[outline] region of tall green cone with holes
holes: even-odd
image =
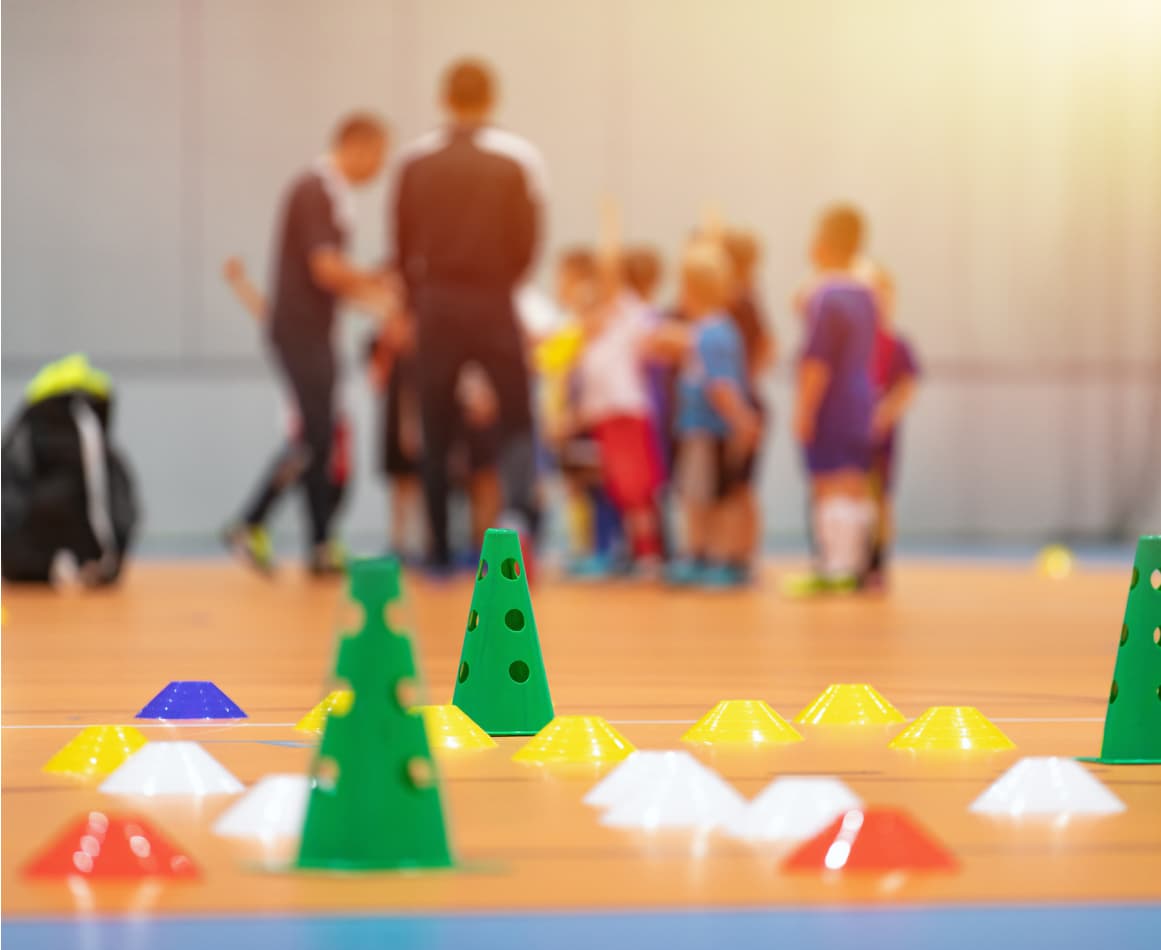
[[[490,529],[486,532],[466,627],[453,702],[492,736],[531,736],[537,733],[555,717],[539,642],[518,534],[509,530]]]
[[[408,711],[418,699],[407,692],[418,682],[409,636],[393,626],[387,609],[401,600],[400,573],[396,560],[354,561],[349,567],[350,598],[363,609],[360,629],[341,632],[335,674],[354,694],[346,714],[330,713],[312,768],[314,786],[310,793],[297,862],[299,868],[357,871],[450,867],[453,863],[446,832],[441,793],[422,717]]]
[[[1084,760],[1109,764],[1161,764],[1161,536],[1142,536],[1138,543],[1106,715],[1100,758]]]

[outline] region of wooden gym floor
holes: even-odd
[[[497,751],[441,757],[452,836],[464,869],[454,873],[338,877],[260,871],[271,854],[212,836],[210,826],[232,800],[114,802],[94,789],[41,773],[44,762],[85,724],[137,724],[149,738],[194,738],[247,785],[269,773],[306,771],[312,743],[291,727],[326,691],[342,588],[288,574],[268,583],[224,562],[141,563],[118,591],[73,597],[8,587],[2,646],[2,898],[5,947],[227,946],[274,938],[291,947],[358,946],[588,946],[599,941],[680,946],[750,933],[839,940],[844,932],[871,940],[885,926],[895,949],[906,946],[959,946],[1055,926],[1054,946],[1119,937],[1121,948],[1161,924],[1161,766],[1090,767],[1129,807],[1118,816],[1061,823],[996,821],[967,813],[968,804],[1021,755],[1096,755],[1127,588],[1128,568],[1088,567],[1059,582],[1040,577],[1026,564],[944,560],[902,562],[889,596],[804,603],[778,597],[773,564],[763,589],[737,594],[673,593],[649,586],[543,584],[534,590],[534,606],[557,712],[603,715],[640,748],[677,748],[688,725],[721,698],[763,698],[789,719],[831,682],[871,682],[910,718],[932,705],[976,705],[1016,742],[1015,753],[928,759],[886,749],[892,730],[803,729],[807,741],[766,753],[723,755],[696,751],[748,796],[784,772],[839,775],[866,803],[907,808],[960,858],[958,873],[859,877],[779,873],[777,853],[714,836],[698,845],[682,834],[650,838],[603,828],[580,800],[595,778],[552,777],[509,760],[524,739],[504,739]],[[201,880],[111,886],[27,881],[20,867],[67,823],[94,808],[143,813],[189,852],[202,871]],[[409,577],[408,609],[432,702],[449,700],[470,594],[470,579],[439,585]],[[133,723],[133,716],[164,684],[174,679],[212,679],[250,715],[238,724],[167,725]]]

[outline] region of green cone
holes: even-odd
[[[1138,543],[1107,710],[1100,758],[1085,760],[1110,764],[1161,764],[1161,536],[1143,536]]]
[[[394,559],[353,562],[349,568],[350,596],[364,611],[361,629],[341,635],[335,676],[351,688],[355,697],[346,715],[330,714],[311,770],[315,783],[310,795],[296,866],[352,871],[447,867],[453,863],[447,838],[438,776],[431,756],[422,717],[407,711],[416,699],[406,692],[418,679],[409,636],[393,628],[385,610],[400,599],[400,571]]]
[[[454,703],[492,736],[533,736],[552,720],[554,712],[535,622],[518,535],[514,531],[493,529],[486,531],[469,613],[453,699]]]

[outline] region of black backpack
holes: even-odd
[[[74,573],[88,586],[110,584],[118,580],[138,522],[138,507],[131,471],[108,439],[113,394],[105,376],[90,369],[83,358],[73,357],[48,366],[29,387],[26,401],[5,432],[0,453],[0,479],[2,483],[2,540],[0,567],[5,580],[31,582],[63,581]]]

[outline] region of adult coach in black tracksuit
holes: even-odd
[[[335,389],[338,373],[333,333],[338,298],[367,297],[383,290],[382,274],[355,269],[345,256],[345,245],[353,224],[350,188],[373,180],[382,168],[386,147],[386,130],[376,118],[359,114],[342,121],[335,134],[331,149],[291,185],[284,200],[276,247],[277,259],[269,317],[269,341],[298,413],[301,436],[280,453],[239,525],[228,531],[231,544],[260,566],[268,566],[267,545],[262,542],[261,515],[271,486],[292,465],[306,492],[311,545],[309,566],[314,573],[328,573],[341,569],[341,559],[330,538],[333,501],[328,468],[334,431]]]
[[[449,566],[447,458],[458,417],[454,388],[461,368],[469,361],[478,363],[489,377],[499,402],[499,459],[506,517],[522,530],[535,531],[534,460],[529,382],[521,334],[513,302],[513,290],[532,263],[537,244],[544,177],[540,154],[528,141],[487,125],[494,103],[494,82],[487,68],[474,60],[454,64],[444,78],[443,99],[451,124],[420,139],[405,152],[392,219],[396,259],[418,321],[417,368],[424,441],[422,473],[431,531],[433,567]]]

